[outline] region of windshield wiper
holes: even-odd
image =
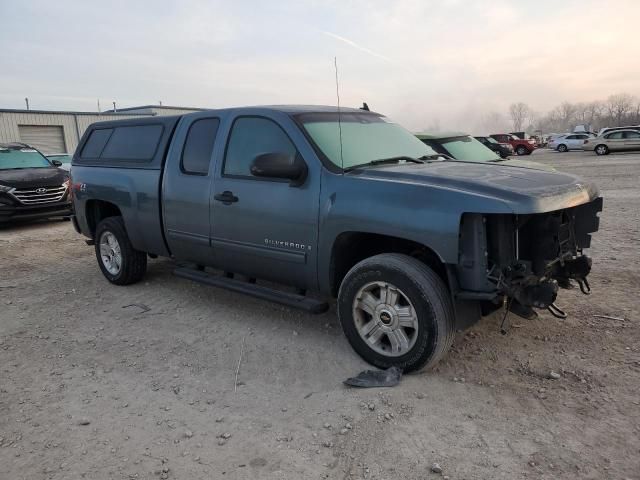
[[[446,154],[442,153],[438,153],[436,154],[426,155],[419,157],[420,160],[427,161],[431,161],[443,159],[448,160],[452,160],[454,159],[450,156]]]
[[[393,157],[378,159],[348,167],[342,170],[346,172],[356,169],[368,166],[396,163],[403,161],[422,164],[424,161],[422,158],[418,159],[408,156],[397,156]]]

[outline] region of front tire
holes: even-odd
[[[100,269],[109,282],[118,285],[126,285],[135,283],[141,280],[146,273],[147,257],[145,253],[134,249],[128,237],[122,217],[107,217],[99,223],[95,235],[95,252]]]
[[[530,153],[524,146],[518,146],[516,150],[517,155],[522,156],[522,155],[526,155]]]
[[[609,154],[609,150],[607,146],[603,144],[599,144],[601,145],[597,145],[594,150],[595,150],[596,155],[602,156],[603,155],[607,155]]]
[[[564,144],[560,144],[557,148],[558,152],[565,153],[568,151],[568,147]]]
[[[379,368],[399,367],[405,372],[434,366],[445,354],[453,343],[455,325],[453,308],[448,290],[438,275],[424,263],[406,255],[392,253],[378,255],[364,260],[357,264],[347,273],[340,287],[338,298],[338,315],[344,332],[350,344],[363,359]]]

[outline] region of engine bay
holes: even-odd
[[[598,212],[602,211],[602,197],[588,203],[551,212],[522,215],[466,213],[461,220],[457,274],[460,291],[474,292],[476,298],[484,300],[483,311],[487,312],[498,308],[504,304],[513,312],[526,318],[535,316],[534,308],[548,308],[555,316],[564,317],[564,312],[554,304],[560,288],[569,289],[577,285],[583,293],[587,294],[591,291],[587,278],[591,270],[592,261],[584,252],[590,245],[592,233],[597,231],[599,226]]]

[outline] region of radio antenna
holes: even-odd
[[[337,57],[334,57],[335,76],[336,86],[336,90],[338,113],[339,140],[340,146],[340,157],[341,167],[344,174],[343,146],[342,138],[341,119],[341,111],[340,104],[339,85],[338,70],[337,61]]]

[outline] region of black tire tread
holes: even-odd
[[[347,274],[340,288],[339,300],[345,283],[358,272],[367,269],[374,269],[378,266],[383,266],[391,270],[395,270],[410,279],[419,289],[424,297],[431,294],[436,296],[436,302],[428,302],[436,322],[436,338],[435,347],[432,352],[418,352],[417,358],[404,365],[399,365],[389,357],[388,363],[376,362],[373,364],[381,368],[387,368],[393,365],[400,366],[405,371],[428,369],[437,364],[448,351],[453,343],[455,335],[455,314],[449,292],[441,278],[427,265],[415,258],[400,253],[385,253],[368,258],[355,265]],[[352,319],[343,319],[338,308],[341,324]],[[349,342],[356,347],[347,334]]]
[[[123,218],[119,216],[112,216],[104,219],[99,223],[96,229],[95,240],[95,252],[98,263],[102,272],[111,283],[118,285],[127,285],[135,283],[141,280],[144,276],[146,272],[147,262],[147,257],[146,253],[134,249],[127,234]],[[107,230],[112,232],[116,237],[120,246],[123,261],[120,273],[116,276],[111,275],[104,267],[100,256],[99,247],[99,243],[100,235]]]

